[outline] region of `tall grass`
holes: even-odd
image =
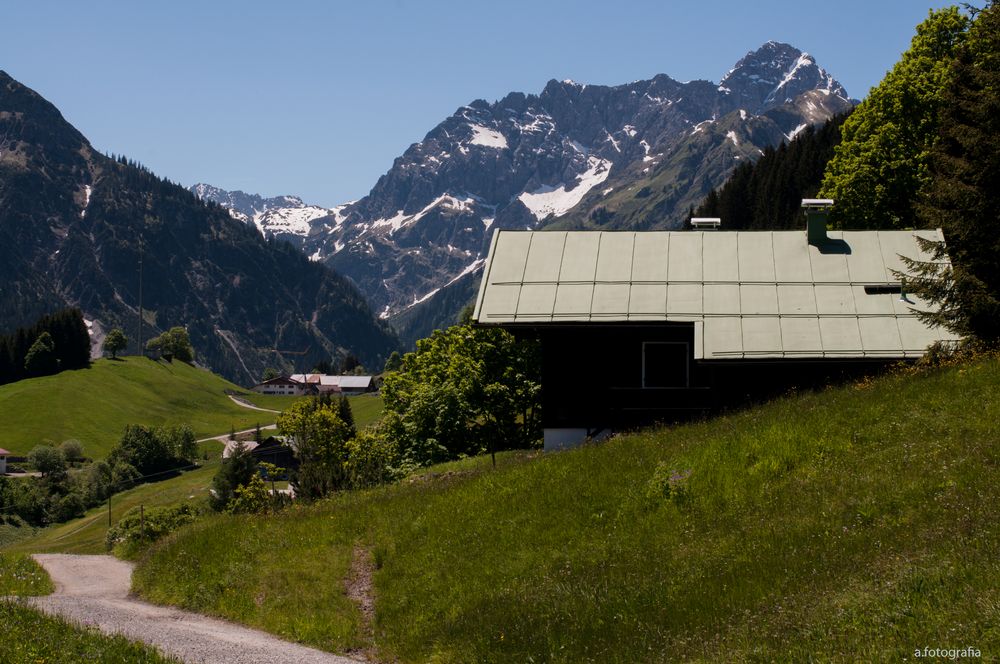
[[[323,504],[267,518],[217,518],[180,532],[154,549],[133,577],[140,593],[151,599],[230,617],[336,651],[367,643],[383,656],[408,661],[769,661],[778,660],[897,661],[917,648],[976,646],[985,653],[1000,653],[1000,362],[990,360],[788,397],[759,408],[686,426],[650,430],[560,454],[506,456],[497,471],[480,462],[468,462],[392,487],[340,496]],[[359,628],[358,612],[342,595],[351,553],[357,543],[372,549],[375,562],[376,617],[370,644]]]
[[[142,664],[178,663],[176,659],[163,656],[155,649],[133,642],[119,635],[111,636],[105,635],[94,629],[74,626],[62,619],[43,614],[31,608],[12,602],[0,600],[0,625],[3,631],[3,640],[0,646],[0,662],[22,663],[71,664],[87,662]]]
[[[51,581],[45,571],[33,560],[29,556],[22,554],[16,554],[0,553],[0,597],[9,596],[31,596],[46,595],[54,591]]]

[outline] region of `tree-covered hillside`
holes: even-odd
[[[173,326],[186,326],[200,362],[241,384],[256,381],[266,367],[310,369],[317,361],[354,353],[368,366],[379,366],[398,343],[387,326],[375,320],[363,298],[347,280],[307,258],[287,244],[268,241],[217,205],[204,203],[183,188],[128,160],[103,156],[42,97],[0,71],[0,232],[5,239],[0,249],[0,330],[32,323],[42,315],[68,305],[76,306],[105,330],[120,325],[134,344],[139,343],[140,286],[146,340]]]
[[[768,147],[758,161],[740,164],[722,187],[712,191],[694,212],[693,216],[721,217],[724,230],[760,229],[794,229],[802,227],[801,200],[815,196],[820,186],[827,164],[841,138],[841,128],[849,112],[834,117],[818,128],[808,126],[790,142],[781,144],[776,148]]]

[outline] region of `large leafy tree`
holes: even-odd
[[[843,125],[843,138],[826,170],[820,194],[837,200],[832,220],[844,226],[869,228],[910,227],[916,224],[915,205],[919,195],[929,182],[928,158],[937,134],[942,97],[952,59],[964,39],[969,20],[955,7],[930,12],[929,17],[920,24],[907,52]]]
[[[382,431],[397,444],[406,461],[423,465],[466,454],[528,446],[538,437],[540,420],[538,401],[540,390],[538,347],[535,343],[520,342],[503,330],[471,327],[468,323],[437,331],[429,338],[419,341],[417,352],[405,354],[400,369],[386,375],[382,391],[386,403]]]
[[[341,418],[339,404],[328,399],[319,398],[295,403],[279,416],[277,423],[280,430],[293,438],[295,451],[301,465],[292,478],[297,496],[309,499],[317,499],[344,487],[347,480],[347,463],[348,451],[346,445],[353,434],[352,427]]]
[[[938,305],[939,309],[923,316],[929,322],[946,327],[955,332],[993,344],[1000,342],[1000,168],[1000,8],[992,2],[974,20],[965,43],[957,52],[942,102],[939,137],[929,158],[930,185],[918,210],[924,226],[942,228],[945,238],[945,243],[928,243],[935,261],[923,263],[911,262],[912,276],[907,280],[910,288]]]
[[[123,351],[127,348],[128,340],[122,329],[116,327],[111,330],[106,337],[103,344],[104,351],[111,352],[113,360],[117,358],[117,352]]]

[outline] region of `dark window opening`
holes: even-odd
[[[888,284],[882,285],[866,285],[864,288],[866,294],[902,294],[902,287],[898,284],[894,285]]]
[[[642,387],[647,388],[681,388],[689,386],[689,344],[684,342],[643,342],[643,364]]]

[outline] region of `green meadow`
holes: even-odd
[[[1000,653],[1000,364],[988,358],[966,364],[897,374],[861,383],[789,396],[762,406],[697,423],[642,431],[566,452],[503,454],[494,470],[487,459],[471,459],[432,469],[393,486],[348,494],[272,516],[215,516],[197,522],[157,544],[139,564],[133,586],[145,599],[230,618],[333,651],[362,648],[383,659],[410,662],[898,661],[922,647],[978,647],[987,659]],[[374,618],[370,625],[343,590],[356,556],[373,563]]]

